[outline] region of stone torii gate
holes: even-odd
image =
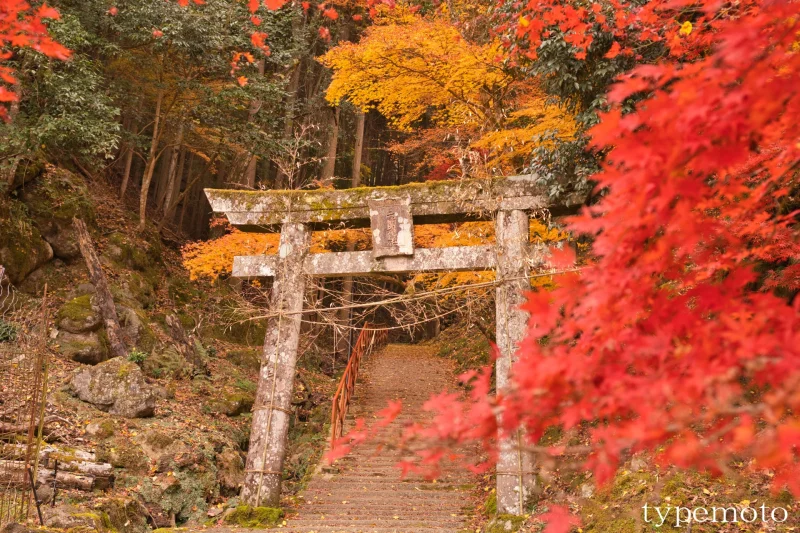
[[[244,279],[274,277],[270,304],[273,315],[269,318],[256,397],[242,499],[252,506],[277,506],[279,501],[306,282],[308,276],[346,276],[383,272],[399,273],[416,272],[496,270],[496,339],[500,354],[496,362],[496,389],[505,388],[517,344],[524,335],[528,314],[518,308],[529,286],[530,265],[543,262],[543,255],[529,244],[529,212],[546,209],[557,216],[575,205],[551,206],[533,178],[522,177],[417,183],[394,187],[357,188],[344,190],[274,191],[204,190],[215,213],[225,213],[231,224],[245,231],[281,231],[278,255],[234,257],[233,276]],[[497,471],[497,500],[499,512],[521,515],[524,511],[524,502],[534,484],[531,457],[520,450],[519,437],[501,442]],[[413,225],[469,220],[495,220],[496,245],[413,249]],[[332,228],[356,228],[370,225],[372,232],[373,250],[309,254],[310,231]]]

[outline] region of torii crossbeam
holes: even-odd
[[[270,191],[204,190],[215,213],[225,213],[231,224],[246,231],[281,231],[278,255],[235,257],[232,276],[247,279],[274,277],[271,299],[272,316],[268,323],[253,419],[242,499],[252,506],[278,506],[288,430],[304,294],[307,276],[346,276],[382,272],[412,272],[496,270],[496,339],[500,354],[496,362],[496,389],[505,388],[517,344],[524,335],[528,315],[520,309],[531,266],[543,261],[542,250],[529,244],[529,212],[546,210],[555,216],[576,209],[582,198],[552,206],[533,177],[526,176],[417,183],[402,186],[308,191]],[[497,472],[498,510],[503,513],[523,514],[525,501],[534,483],[531,457],[521,451],[518,439],[501,441]],[[469,220],[495,220],[496,240],[495,245],[413,249],[413,225]],[[310,232],[316,229],[368,227],[372,230],[373,250],[316,254],[309,254]]]

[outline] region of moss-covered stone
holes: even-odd
[[[28,275],[53,257],[53,249],[43,238],[30,216],[27,208],[23,203],[13,199],[6,195],[0,193],[0,264],[4,265],[9,280],[15,284],[22,282]]]
[[[108,419],[94,420],[87,424],[85,430],[87,435],[96,439],[101,440],[107,439],[113,436],[116,431],[116,424],[114,420],[110,418],[106,418]]]
[[[156,263],[147,250],[143,250],[142,247],[134,243],[129,242],[127,237],[120,233],[113,233],[108,238],[108,244],[107,251],[114,261],[125,266],[129,267],[141,272],[148,273],[157,266]]]
[[[65,169],[48,165],[43,175],[34,181],[33,185],[25,188],[22,197],[28,208],[36,226],[46,241],[51,245],[56,257],[69,260],[80,256],[80,251],[73,225],[73,218],[79,218],[90,224],[94,221],[95,213],[90,194],[84,180],[79,176]]]
[[[188,521],[200,522],[205,518],[208,507],[208,501],[217,498],[219,493],[215,467],[207,463],[193,470],[177,470],[150,477],[141,478],[141,486],[140,493],[146,502],[151,502],[167,514],[174,514],[178,523],[184,523]]]
[[[69,532],[99,532],[104,533],[113,531],[110,520],[107,514],[101,510],[89,511],[67,504],[63,504],[55,507],[43,506],[43,512],[45,515],[45,524],[50,527],[57,528]]]
[[[92,197],[83,178],[69,170],[48,165],[43,173],[34,183],[32,187],[26,187],[23,196],[23,201],[27,204],[32,216],[36,218],[46,218],[67,221],[71,224],[73,218],[79,218],[90,224],[95,221],[95,210],[91,200]]]
[[[209,412],[214,413],[218,413],[233,417],[250,411],[254,403],[255,395],[251,392],[241,391],[232,392],[224,394],[222,398],[210,400],[206,405]]]
[[[228,523],[250,528],[263,528],[276,526],[283,517],[283,511],[277,508],[263,507],[253,507],[245,505],[240,505],[231,513],[225,517],[225,522]]]
[[[266,332],[266,320],[251,321],[245,320],[236,320],[228,325],[213,324],[204,333],[204,334],[217,339],[242,345],[259,346],[263,344],[264,339]]]
[[[168,293],[173,302],[178,305],[184,305],[189,303],[199,295],[197,291],[187,278],[175,277],[170,279],[168,286]]]
[[[107,519],[110,528],[121,533],[149,533],[150,529],[147,522],[147,510],[136,498],[109,498],[101,500],[97,507]]]
[[[158,340],[150,325],[150,320],[146,313],[140,308],[134,308],[123,305],[117,305],[116,308],[120,324],[127,339],[140,351],[146,353],[150,352],[156,345]]]
[[[87,294],[69,300],[63,304],[57,313],[57,320],[59,328],[72,333],[83,333],[97,330],[102,324],[102,317],[100,316],[99,309],[93,305],[92,296]]]
[[[261,349],[257,348],[248,348],[228,351],[225,358],[238,367],[249,370],[256,370],[260,368],[261,358]]]
[[[506,533],[519,531],[522,525],[525,521],[525,517],[506,514],[501,514],[488,522],[484,529],[484,533]]]
[[[86,333],[72,333],[65,331],[60,331],[56,340],[59,351],[66,356],[75,361],[85,364],[95,365],[107,360],[109,356],[109,351],[107,338],[104,330],[100,330]]]
[[[127,438],[121,437],[115,437],[114,439],[98,446],[96,454],[98,461],[107,462],[116,468],[123,468],[135,473],[142,473],[147,472],[149,465],[149,461],[147,456],[139,445]]]
[[[145,442],[155,450],[163,451],[175,441],[175,438],[157,429],[155,429],[148,432],[145,437]]]

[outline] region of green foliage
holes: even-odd
[[[603,156],[588,149],[588,140],[584,133],[598,122],[598,112],[606,108],[605,95],[609,86],[618,75],[633,68],[635,60],[629,56],[621,54],[613,58],[604,57],[614,41],[613,33],[604,32],[595,26],[589,30],[593,38],[585,60],[575,59],[575,48],[565,40],[564,35],[560,30],[554,29],[537,50],[537,58],[527,66],[528,71],[542,81],[542,88],[552,98],[567,105],[574,113],[581,134],[571,140],[565,140],[554,132],[547,133],[541,137],[539,146],[533,150],[530,171],[537,174],[547,185],[550,196],[555,199],[574,191],[588,194],[593,185],[588,178],[599,170],[599,159]],[[654,57],[662,52],[658,46],[651,46],[644,54]]]
[[[78,18],[66,12],[60,21],[51,23],[50,31],[56,39],[76,52],[70,61],[54,61],[40,53],[28,50],[20,52],[17,58],[11,62],[20,76],[22,95],[20,110],[13,123],[0,125],[0,153],[31,153],[42,148],[59,157],[78,155],[111,157],[119,142],[119,110],[103,89],[105,83],[96,62],[83,52],[93,39]]]
[[[147,358],[148,354],[135,348],[131,350],[128,356],[128,361],[135,363],[139,365],[143,364]]]
[[[254,528],[275,526],[283,516],[283,511],[277,508],[263,507],[253,507],[246,505],[240,505],[224,519],[228,524],[235,524],[244,527]]]
[[[17,327],[13,324],[6,321],[0,318],[0,343],[5,342],[11,342],[15,341],[17,337],[18,331]]]

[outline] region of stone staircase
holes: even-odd
[[[324,469],[313,478],[301,496],[302,502],[282,530],[294,533],[455,533],[467,530],[474,479],[464,468],[446,467],[438,480],[428,481],[420,477],[401,478],[395,464],[402,459],[395,451],[378,451],[375,444],[368,444],[357,449],[349,456],[338,461],[333,469]],[[422,420],[428,415],[422,411],[422,405],[430,396],[454,385],[454,376],[449,363],[435,355],[435,348],[412,345],[389,345],[365,362],[349,413],[349,425],[357,418],[364,418],[369,422],[375,419],[375,413],[385,408],[389,400],[402,399],[403,411],[397,422],[383,430],[382,438],[398,435],[403,421]]]

